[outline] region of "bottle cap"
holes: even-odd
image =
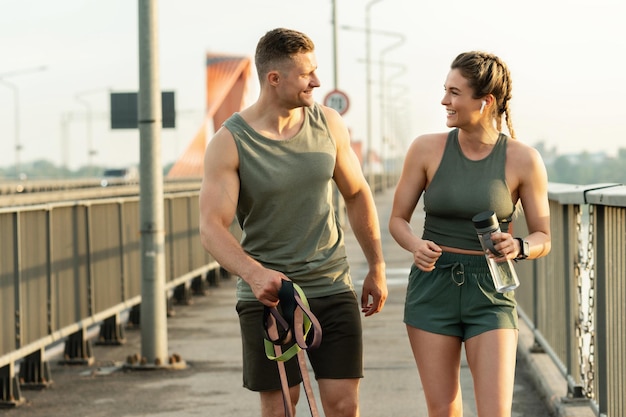
[[[475,215],[472,219],[474,226],[477,230],[488,230],[493,229],[499,227],[499,223],[496,216],[494,211],[488,210],[490,211],[484,211]]]

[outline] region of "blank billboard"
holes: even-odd
[[[111,129],[134,129],[138,127],[138,93],[134,92],[125,92],[121,93],[110,93],[110,99]],[[175,96],[174,92],[162,92],[161,98],[162,100],[162,128],[175,128]]]

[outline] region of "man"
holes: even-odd
[[[237,301],[243,344],[243,379],[245,388],[260,392],[262,417],[284,416],[284,407],[276,363],[265,357],[262,322],[264,306],[273,307],[278,304],[278,292],[284,280],[292,280],[302,288],[324,332],[320,348],[307,352],[319,386],[322,406],[327,417],[355,417],[359,416],[358,391],[362,371],[362,336],[358,302],[349,271],[341,226],[336,219],[332,198],[332,180],[345,200],[348,218],[369,265],[361,296],[361,310],[366,317],[381,311],[387,297],[387,291],[378,219],[372,195],[350,143],[348,130],[338,112],[314,102],[312,90],[320,86],[313,43],[304,33],[280,28],[267,32],[257,44],[255,62],[260,81],[260,95],[254,104],[229,118],[213,137],[206,149],[203,179],[200,196],[200,231],[203,245],[225,269],[238,276]],[[291,397],[294,409],[299,397],[300,379],[296,360],[287,361]],[[243,232],[241,243],[228,231],[236,215]]]

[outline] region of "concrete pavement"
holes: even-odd
[[[137,417],[142,416],[175,417],[209,416],[232,417],[259,416],[258,395],[241,388],[241,351],[238,322],[235,310],[234,279],[226,279],[204,296],[195,296],[191,305],[175,306],[176,314],[168,319],[168,350],[181,356],[187,366],[180,370],[129,370],[122,365],[127,357],[141,352],[140,332],[136,329],[126,331],[127,343],[121,346],[94,346],[95,363],[91,366],[61,366],[57,358],[49,357],[54,384],[40,391],[21,391],[27,402],[18,408],[0,411],[3,417]],[[402,320],[404,294],[411,257],[396,244],[386,231],[393,190],[389,190],[376,196],[383,234],[383,243],[388,269],[390,296],[382,313],[363,320],[365,351],[365,377],[361,384],[361,417],[427,416],[423,393]],[[572,417],[591,417],[589,407],[563,404],[566,382],[545,356],[528,353],[533,338],[529,330],[523,327],[520,332],[520,343],[513,409],[513,416],[547,417],[553,415]],[[348,229],[346,240],[355,282],[363,277],[365,262],[353,236]],[[465,417],[476,416],[472,390],[472,382],[467,363],[463,361],[461,370]],[[297,415],[308,416],[306,401],[302,394]],[[415,222],[416,229],[421,227],[421,220],[417,214]],[[318,408],[322,409],[317,395]]]

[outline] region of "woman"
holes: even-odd
[[[510,416],[512,402],[518,334],[516,303],[513,291],[502,294],[496,291],[472,221],[474,214],[492,209],[498,217],[502,232],[491,234],[495,249],[502,255],[496,261],[534,259],[545,255],[550,251],[549,206],[547,196],[547,174],[539,153],[534,149],[516,140],[510,117],[511,79],[507,66],[498,57],[488,53],[472,51],[460,54],[452,63],[444,87],[445,93],[441,103],[447,111],[446,124],[452,131],[418,136],[410,146],[396,191],[389,226],[392,235],[399,245],[414,254],[406,298],[404,320],[424,390],[430,417],[461,416],[463,407],[459,382],[462,342],[473,378],[477,410],[480,417]],[[528,236],[514,237],[508,225],[519,201],[522,205],[529,232]],[[410,227],[411,217],[423,193],[426,216],[421,239]],[[504,115],[510,138],[500,132]]]

